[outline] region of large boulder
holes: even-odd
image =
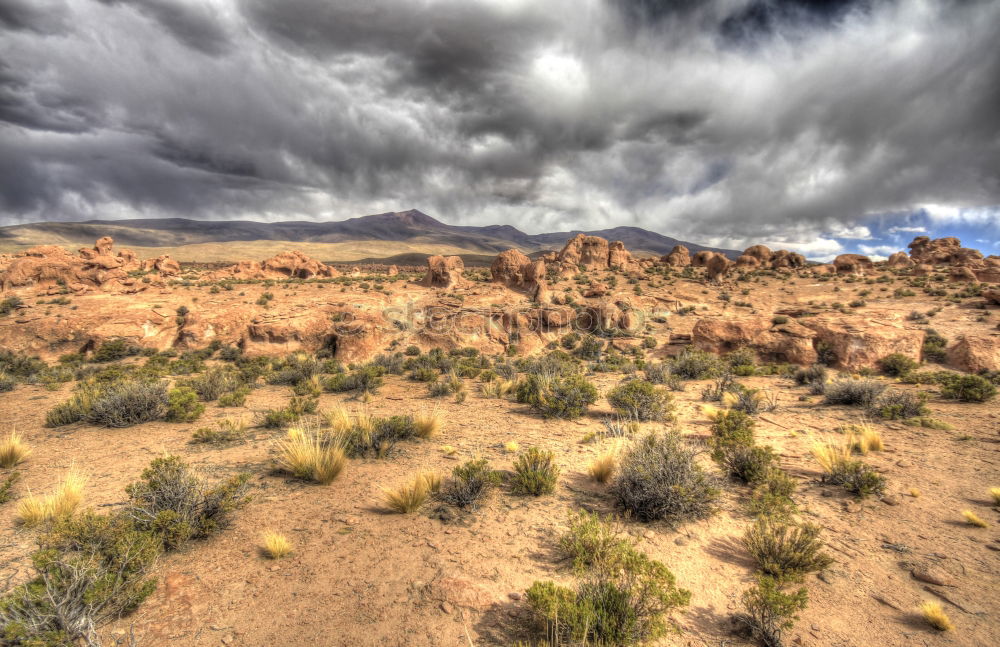
[[[614,241],[609,244],[608,261],[608,267],[628,272],[638,271],[640,266],[627,249],[622,241]]]
[[[451,256],[447,257],[437,255],[427,258],[428,268],[420,284],[426,287],[432,287],[451,288],[465,286],[467,282],[462,275],[464,271],[464,263],[460,256]]]
[[[887,260],[887,266],[894,268],[908,268],[914,266],[914,261],[904,252],[900,251],[889,256]]]
[[[806,266],[808,260],[801,254],[785,250],[778,250],[772,253],[770,263],[771,269],[800,268]]]
[[[691,265],[695,267],[706,267],[711,259],[719,253],[710,251],[704,250],[696,253],[691,260]]]
[[[142,262],[142,270],[149,272],[155,271],[162,276],[175,276],[180,274],[180,264],[169,256],[165,254],[152,259],[147,259]]]
[[[699,349],[721,354],[745,347],[753,349],[761,360],[768,362],[800,364],[814,364],[818,359],[813,343],[814,333],[793,319],[782,325],[774,325],[768,317],[749,317],[736,319],[702,318],[697,321],[692,330],[691,336],[692,344]]]
[[[81,249],[79,255],[72,255],[61,247],[52,245],[33,247],[18,255],[8,262],[5,269],[0,275],[0,284],[4,290],[26,286],[51,287],[55,285],[65,286],[75,292],[94,287],[111,290],[124,286],[130,289],[134,287],[135,281],[130,280],[124,266],[135,259],[131,252],[124,256],[113,255],[113,240],[109,237],[103,237],[97,241],[93,249]]]
[[[716,253],[708,262],[706,266],[706,275],[709,280],[719,280],[727,274],[733,266],[733,262],[720,253]]]
[[[501,283],[511,288],[522,288],[525,284],[525,273],[532,265],[531,259],[517,249],[508,249],[497,255],[490,267],[493,282]]]
[[[672,249],[670,253],[660,258],[660,262],[670,267],[688,267],[692,262],[689,249],[682,245],[677,245]]]
[[[949,365],[957,369],[973,373],[985,370],[992,371],[1000,370],[1000,334],[966,334],[958,338],[953,345],[947,349],[947,357]]]
[[[317,277],[332,277],[336,275],[336,270],[319,261],[315,260],[296,250],[292,250],[277,254],[261,263],[262,270],[266,273],[279,275],[290,278],[305,279]]]
[[[761,266],[767,266],[771,261],[773,254],[769,248],[763,245],[757,244],[759,245],[754,245],[744,250],[743,255],[755,258]]]
[[[822,347],[836,367],[851,371],[878,367],[878,361],[890,354],[900,353],[916,361],[920,360],[925,333],[921,330],[909,329],[895,322],[858,317],[832,319],[824,318],[810,318],[801,320],[802,325],[814,331],[816,348]]]
[[[949,274],[949,279],[954,282],[967,282],[978,283],[978,279],[976,274],[971,268],[964,266],[959,265],[951,267]]]
[[[833,264],[838,274],[849,274],[862,275],[870,272],[874,270],[874,264],[867,256],[856,254],[841,254],[835,258]]]
[[[590,236],[583,234],[578,234],[569,240],[559,254],[558,258],[559,262],[575,267],[580,266],[586,269],[607,269],[609,260],[609,244],[607,240],[596,236]]]
[[[955,237],[946,237],[932,240],[926,236],[921,236],[914,239],[909,245],[911,260],[918,264],[924,264],[937,265],[941,264],[970,266],[979,264],[984,256],[977,250],[969,248],[963,248],[959,239]]]
[[[1000,305],[1000,288],[990,288],[982,291],[982,295],[986,300],[987,304]]]
[[[760,268],[761,262],[758,257],[750,255],[744,253],[744,254],[737,258],[736,262],[736,266],[738,269],[751,270]]]

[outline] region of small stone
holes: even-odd
[[[897,496],[893,495],[884,495],[881,500],[884,504],[892,506],[896,506],[900,504],[900,500]]]
[[[235,636],[231,634],[228,634],[221,639],[221,642],[225,645],[229,645],[233,643],[235,639]]]
[[[511,592],[508,594],[508,598],[514,601],[518,601],[522,599],[522,594],[519,592]]]
[[[845,512],[852,513],[857,513],[861,511],[861,505],[856,502],[852,501],[848,501],[843,503],[843,508]]]
[[[685,546],[689,544],[689,540],[685,537],[677,537],[674,541],[675,545],[681,546]]]
[[[646,539],[652,539],[655,537],[655,533],[651,530],[647,530],[642,536]]]
[[[272,565],[268,570],[272,572],[278,571],[281,568],[277,565]]]
[[[453,611],[453,607],[449,602],[443,601],[439,606],[441,611],[447,614],[451,614]]]
[[[955,586],[954,581],[948,574],[932,566],[915,566],[911,572],[912,577],[916,580],[939,586]]]
[[[905,460],[901,460],[896,462],[896,466],[903,468],[911,467],[912,463],[908,461]]]

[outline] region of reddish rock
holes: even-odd
[[[792,320],[780,326],[773,325],[768,317],[752,317],[751,318],[729,319],[703,318],[697,321],[691,333],[692,344],[699,349],[721,354],[745,347],[753,349],[763,361],[783,363],[804,364],[814,364],[818,359],[813,343],[814,332]]]
[[[1000,334],[967,334],[959,337],[947,350],[947,359],[950,366],[963,371],[974,373],[984,370],[994,371],[1000,369]]]
[[[459,256],[446,257],[438,255],[427,258],[428,269],[420,284],[426,287],[441,287],[448,288],[464,286],[468,283],[462,276],[464,269],[464,263]]]
[[[835,258],[833,264],[838,274],[854,274],[861,275],[874,271],[874,264],[867,256],[856,254],[841,254]]]
[[[703,250],[696,253],[691,260],[691,265],[695,267],[706,267],[709,261],[717,255],[717,252]]]
[[[976,273],[968,267],[962,266],[953,266],[949,273],[949,279],[954,282],[967,282],[978,283],[978,279]]]
[[[738,269],[751,270],[759,268],[761,265],[761,261],[757,257],[745,254],[744,254],[736,259],[736,266]]]
[[[773,255],[772,251],[766,246],[758,244],[748,248],[743,252],[743,256],[748,256],[754,258],[758,261],[759,265],[766,266],[770,263]]]
[[[836,358],[835,365],[839,368],[852,371],[868,368],[877,368],[879,360],[890,354],[899,353],[916,361],[920,360],[923,341],[925,335],[924,331],[905,328],[899,323],[861,317],[836,318],[809,318],[800,320],[803,326],[814,331],[816,344],[825,346]]]
[[[397,266],[395,265],[390,265],[387,271],[387,275],[390,276],[396,276],[399,274],[399,270]]]
[[[608,269],[609,245],[608,240],[595,236],[590,236],[583,234],[576,234],[565,246],[558,256],[559,262],[575,267],[582,266],[586,269]]]
[[[626,248],[623,242],[619,241],[614,241],[609,244],[608,261],[608,267],[625,271],[638,271],[639,265]]]
[[[725,276],[732,268],[734,264],[726,257],[720,253],[716,253],[708,262],[706,266],[706,275],[709,280],[718,280]]]
[[[905,252],[900,251],[892,254],[888,257],[887,264],[888,267],[899,268],[904,268],[913,267],[915,263]]]
[[[511,288],[523,288],[526,282],[525,274],[532,264],[531,259],[517,249],[509,249],[498,254],[492,263],[490,269],[493,282],[501,283]]]
[[[688,267],[692,262],[689,250],[688,248],[682,245],[676,245],[669,254],[661,257],[660,261],[670,267]]]

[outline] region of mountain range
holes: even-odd
[[[692,254],[702,250],[719,251],[735,259],[741,252],[708,247],[679,240],[637,227],[619,227],[602,230],[528,234],[510,225],[464,226],[445,224],[417,210],[407,210],[326,222],[294,221],[265,222],[221,220],[196,220],[181,218],[115,220],[93,220],[77,222],[43,222],[0,227],[0,251],[14,251],[39,244],[55,244],[69,247],[90,246],[99,237],[112,236],[117,246],[133,248],[142,255],[168,253],[182,261],[237,260],[292,246],[323,260],[348,262],[371,261],[393,257],[420,262],[426,255],[438,253],[489,257],[509,248],[517,248],[529,255],[559,249],[574,235],[581,233],[623,242],[630,251],[639,256],[664,255],[679,244],[687,246]]]

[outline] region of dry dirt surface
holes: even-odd
[[[773,446],[780,466],[796,481],[797,520],[819,524],[832,565],[803,579],[810,601],[784,639],[789,646],[1000,646],[1000,511],[989,492],[1000,485],[1000,398],[970,403],[944,399],[938,384],[913,384],[879,373],[877,361],[894,352],[921,360],[929,327],[946,340],[943,351],[918,371],[997,370],[999,312],[977,286],[949,282],[881,267],[857,277],[750,271],[708,282],[702,270],[597,269],[548,277],[546,304],[471,270],[452,288],[423,287],[418,274],[236,282],[183,275],[136,295],[94,291],[66,297],[50,289],[17,291],[22,304],[0,319],[0,347],[13,354],[38,355],[51,366],[70,352],[63,378],[20,378],[12,390],[0,393],[0,437],[15,430],[32,450],[24,462],[0,474],[20,473],[10,501],[0,504],[0,585],[9,590],[33,577],[31,557],[43,528],[25,528],[16,520],[21,499],[50,491],[70,467],[87,476],[82,509],[111,515],[126,505],[125,489],[159,455],[177,455],[210,481],[248,472],[250,501],[234,512],[229,526],[162,555],[155,564],[156,590],[133,612],[98,629],[103,644],[212,646],[508,645],[542,638],[524,592],[536,581],[577,582],[555,545],[575,510],[615,515],[638,549],[667,566],[691,595],[690,604],[669,614],[675,629],[653,644],[713,647],[754,643],[734,633],[732,620],[757,568],[740,539],[754,521],[746,506],[753,488],[723,475],[705,452],[697,460],[722,483],[713,514],[697,521],[641,523],[621,514],[607,488],[588,477],[588,464],[601,453],[671,427],[702,448],[713,434],[701,394],[714,379],[682,380],[683,390],[673,391],[675,421],[640,423],[630,438],[606,438],[602,432],[615,413],[604,396],[643,363],[667,362],[692,346],[722,353],[751,347],[761,369],[735,379],[774,398],[775,409],[755,415],[757,444]],[[277,471],[278,445],[288,426],[263,427],[264,413],[288,406],[293,388],[258,378],[241,408],[210,402],[195,422],[154,421],[118,429],[83,422],[46,427],[46,413],[70,398],[88,372],[174,360],[211,343],[251,356],[322,355],[359,366],[381,352],[475,349],[492,364],[543,356],[574,331],[586,338],[603,316],[620,325],[617,337],[599,337],[606,356],[628,360],[611,367],[580,359],[581,369],[598,390],[598,400],[577,419],[548,418],[512,397],[485,397],[479,377],[458,377],[463,395],[430,396],[428,384],[391,372],[372,393],[325,391],[318,396],[318,412],[335,408],[384,417],[437,410],[444,422],[436,437],[401,441],[384,457],[354,457],[328,486]],[[386,506],[382,488],[399,487],[421,472],[434,471],[446,479],[463,462],[484,456],[497,470],[511,470],[518,452],[532,446],[552,450],[561,474],[552,495],[518,496],[501,484],[477,510],[465,511],[429,501],[413,514],[395,514]],[[830,405],[788,372],[818,360],[854,381],[862,372],[898,391],[928,393],[926,426],[881,418],[861,407]],[[810,449],[818,439],[844,437],[836,430],[864,422],[880,432],[885,448],[860,457],[887,480],[883,495],[860,498],[827,482]],[[239,416],[251,425],[242,440],[218,444],[192,442],[193,431]],[[295,547],[288,557],[268,560],[259,548],[264,530],[281,531]],[[102,345],[119,339],[148,350],[113,362],[92,362]],[[940,602],[955,628],[939,633],[924,622],[918,608],[925,600]],[[547,312],[571,312],[572,322],[560,326],[539,318]],[[217,352],[200,367],[230,366]],[[972,510],[987,527],[968,524],[961,511]],[[161,378],[173,385],[187,377],[167,370]]]

